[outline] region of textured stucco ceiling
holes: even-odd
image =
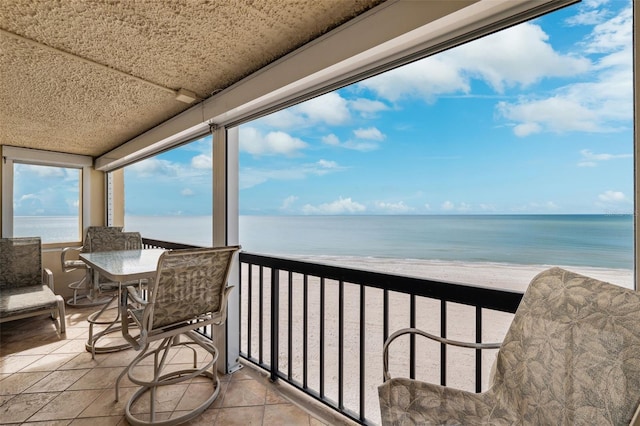
[[[1,0],[0,8],[0,40],[0,144],[98,156],[192,106],[178,101],[172,93],[77,58],[81,57],[171,89],[188,89],[204,99],[385,0],[162,0],[132,1],[84,0]],[[18,37],[38,42],[31,43]]]

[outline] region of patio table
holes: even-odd
[[[123,285],[137,285],[141,280],[154,278],[159,258],[165,249],[144,249],[140,250],[122,250],[86,253],[82,253],[78,256],[94,271],[94,286],[99,286],[99,277],[103,276],[117,284],[117,315],[112,321],[99,320],[112,303],[107,303],[103,308],[89,316],[90,330],[86,348],[91,354],[112,352],[126,349],[131,346],[127,343],[111,346],[97,347],[97,341],[107,334],[121,330],[121,326],[117,326],[118,321],[124,313],[126,308],[122,290]],[[105,329],[93,335],[93,324],[107,325]]]

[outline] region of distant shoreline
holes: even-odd
[[[627,288],[633,289],[634,283],[634,274],[632,269],[620,269],[584,266],[558,265],[534,265],[488,262],[450,261],[414,259],[404,259],[373,257],[318,255],[298,255],[264,254],[304,261],[362,269],[399,275],[404,275],[488,287],[520,291],[524,292],[532,278],[539,273],[554,266],[558,266],[568,270]]]

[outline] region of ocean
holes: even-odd
[[[555,264],[632,270],[634,266],[633,237],[633,217],[629,215],[439,215],[359,216],[240,216],[240,241],[244,251],[277,255],[302,255],[351,256],[472,262],[504,263],[530,265]],[[138,231],[145,237],[204,246],[211,245],[211,225],[209,216],[126,216],[125,230]],[[65,234],[65,222],[72,233],[75,225],[74,218],[16,217],[15,227],[19,235],[41,235],[45,241]]]

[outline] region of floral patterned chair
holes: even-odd
[[[0,323],[28,317],[50,313],[52,318],[57,320],[60,333],[66,333],[65,305],[62,296],[54,294],[53,274],[50,270],[42,267],[41,241],[39,237],[27,237],[25,238],[0,238]]]
[[[155,280],[148,285],[147,299],[143,300],[135,287],[125,287],[126,297],[134,303],[127,304],[128,317],[122,318],[122,331],[125,338],[139,353],[116,380],[116,402],[119,397],[119,383],[126,373],[133,383],[142,386],[130,398],[126,405],[125,412],[128,423],[135,426],[148,424],[175,425],[191,420],[208,408],[218,396],[220,387],[217,371],[218,351],[211,341],[195,331],[210,324],[220,325],[226,321],[227,299],[232,289],[227,283],[234,255],[240,250],[239,246],[177,250],[164,252],[159,259]],[[212,392],[198,407],[176,418],[164,421],[156,421],[156,388],[192,379],[198,376],[204,376],[213,382]],[[175,350],[184,347],[193,349],[195,367],[175,371],[164,366]],[[140,414],[132,415],[132,407],[144,394],[148,394],[150,399],[148,415],[150,420],[140,418]],[[197,366],[197,346],[209,353],[203,365]],[[144,369],[154,365],[153,377]],[[131,334],[128,328],[132,325],[136,326],[136,333]],[[189,340],[180,340],[178,336],[186,336]],[[147,358],[155,360],[146,363]],[[161,343],[151,345],[157,341]]]
[[[111,300],[110,298],[99,297],[95,294],[92,282],[92,274],[86,263],[79,259],[76,254],[97,251],[96,249],[92,250],[92,242],[102,240],[112,235],[116,235],[122,233],[123,227],[89,226],[86,232],[83,246],[79,248],[73,247],[68,247],[61,250],[61,263],[62,271],[66,273],[80,269],[85,271],[85,275],[79,280],[69,284],[69,288],[73,290],[73,296],[66,301],[69,306],[94,306],[103,304]]]
[[[498,353],[492,386],[486,391],[478,394],[404,378],[388,378],[388,344],[399,335],[413,332],[413,329],[401,330],[387,340],[383,353],[385,382],[378,387],[383,425],[623,425],[640,425],[640,293],[558,268],[553,268],[536,275],[527,289]]]

